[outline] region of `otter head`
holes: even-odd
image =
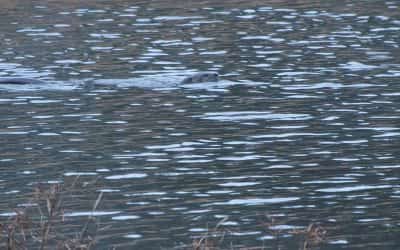
[[[217,73],[213,72],[201,72],[203,73],[198,73],[194,75],[188,77],[183,80],[182,83],[194,83],[211,82],[216,82],[219,80],[219,76]]]
[[[217,82],[219,78],[219,75],[216,73],[212,72],[210,73],[205,73],[201,75],[200,83],[201,82]]]

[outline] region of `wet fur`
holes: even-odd
[[[201,72],[203,73],[198,73],[188,77],[182,80],[182,84],[198,83],[207,82],[216,82],[220,79],[219,78],[218,74],[213,72]],[[46,84],[46,82],[41,80],[36,79],[22,78],[15,78],[10,77],[6,78],[0,78],[0,84],[14,84],[18,85],[31,84]]]
[[[181,83],[184,84],[194,83],[211,82],[217,82],[219,79],[219,77],[217,73],[211,72],[205,72],[201,73],[198,73],[188,77],[184,78]]]
[[[43,84],[47,83],[41,80],[25,78],[13,78],[9,77],[11,78],[0,78],[0,84],[17,84],[21,85],[26,84]]]

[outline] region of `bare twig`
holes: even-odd
[[[60,184],[52,184],[47,186],[44,184],[39,184],[34,190],[33,195],[33,199],[29,204],[35,204],[36,209],[28,209],[29,206],[23,209],[15,211],[15,214],[9,222],[0,224],[0,248],[3,247],[9,250],[23,250],[34,247],[37,249],[44,250],[48,248],[57,249],[77,249],[86,250],[94,248],[97,231],[97,223],[92,215],[89,216],[88,221],[82,231],[71,238],[64,240],[56,240],[61,234],[60,229],[61,223],[65,222],[64,213],[64,208],[63,204],[65,193],[73,194],[71,189]],[[93,204],[92,213],[97,209],[103,196],[101,192]],[[72,187],[76,186],[78,179],[77,177],[72,184]],[[87,233],[89,228],[95,228],[96,230],[90,230],[91,234]],[[93,225],[96,227],[89,227]]]

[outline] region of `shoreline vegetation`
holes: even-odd
[[[100,192],[93,204],[92,208],[92,212],[80,228],[76,228],[71,224],[65,216],[65,199],[72,195],[72,191],[77,190],[78,177],[71,184],[67,185],[61,183],[51,184],[38,184],[34,189],[32,193],[32,198],[19,207],[14,210],[7,219],[0,221],[0,248],[9,250],[38,249],[42,250],[49,249],[95,249],[96,237],[98,229],[98,224],[97,220],[93,215],[102,199],[104,193]]]
[[[34,188],[31,199],[16,209],[9,216],[4,219],[0,220],[0,248],[10,250],[41,249],[39,250],[52,249],[78,249],[83,250],[96,249],[98,232],[110,226],[104,225],[100,226],[98,219],[94,215],[103,197],[103,192],[99,192],[98,196],[93,202],[90,213],[80,226],[72,225],[65,213],[67,209],[66,199],[70,199],[74,191],[84,187],[89,183],[80,181],[78,177],[73,180],[71,184],[57,183],[51,183],[39,184]],[[187,243],[183,245],[183,249],[200,250],[235,249],[247,250],[264,249],[282,249],[281,242],[285,240],[284,235],[289,235],[297,238],[298,244],[298,249],[304,250],[317,249],[327,240],[327,229],[317,223],[311,223],[307,227],[289,230],[280,230],[278,220],[272,216],[264,216],[262,226],[266,232],[270,234],[274,240],[269,241],[273,245],[254,247],[247,247],[241,244],[239,246],[229,242],[224,238],[232,232],[222,226],[227,220],[227,218],[223,219],[216,224],[216,226],[199,235],[188,235]],[[110,246],[109,249],[119,249],[115,246]]]

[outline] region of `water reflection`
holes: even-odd
[[[97,2],[64,2],[59,0],[49,3],[24,3],[17,6],[12,2],[3,0],[1,36],[0,75],[46,79],[50,84],[41,86],[0,86],[0,140],[2,144],[0,151],[0,217],[12,216],[12,208],[23,205],[27,193],[39,182],[59,182],[66,178],[98,179],[97,184],[82,190],[68,206],[66,216],[78,223],[88,215],[101,217],[101,222],[112,226],[101,232],[99,239],[101,246],[156,248],[181,248],[219,222],[229,231],[223,244],[275,247],[276,243],[286,249],[298,248],[298,242],[290,231],[305,227],[311,222],[323,223],[329,230],[328,249],[382,247],[394,250],[399,244],[397,239],[399,186],[396,172],[399,167],[397,143],[400,134],[398,98],[400,92],[397,81],[400,69],[397,53],[399,36],[398,3],[391,1],[340,4],[315,1],[272,1],[269,6],[262,2],[223,1],[195,3],[171,8],[169,0],[133,4],[129,1]],[[220,72],[222,80],[218,83],[178,84],[186,75],[207,70]],[[104,198],[95,214],[90,209],[99,192],[104,192]],[[267,230],[262,222],[266,213],[279,223]],[[283,240],[277,241],[277,231]]]

